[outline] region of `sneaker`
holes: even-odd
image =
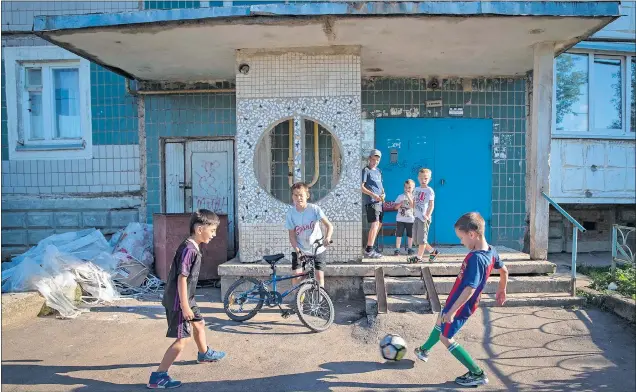
[[[182,385],[181,381],[177,381],[172,379],[166,372],[152,372],[148,383],[146,388],[153,389],[170,389],[179,387]]]
[[[400,254],[400,250],[396,248],[394,251],[394,256],[399,256]]]
[[[439,254],[440,252],[436,249],[434,249],[432,253],[429,256],[429,262],[434,262]]]
[[[484,385],[488,383],[489,381],[485,373],[482,370],[482,374],[478,375],[471,372],[468,372],[462,376],[456,378],[455,382],[460,385],[465,386],[475,386]]]
[[[414,352],[417,358],[422,361],[427,362],[429,357],[429,351],[422,349],[421,346],[416,348],[415,348]]]
[[[424,261],[416,255],[407,258],[407,263],[414,264],[420,263]]]
[[[376,251],[372,249],[371,251],[365,251],[365,253],[364,254],[366,258],[380,258],[383,256],[378,252],[376,252]]]
[[[201,363],[216,362],[222,359],[226,356],[226,353],[225,353],[221,351],[215,351],[208,347],[208,349],[206,353],[198,353],[197,358],[197,363]]]
[[[407,251],[407,255],[414,255],[416,253],[414,249],[410,248],[408,248]]]

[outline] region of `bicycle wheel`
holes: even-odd
[[[262,307],[264,303],[265,295],[261,287],[261,282],[254,278],[244,277],[233,283],[228,290],[224,298],[224,311],[230,319],[240,322],[248,320],[254,317]]]
[[[314,284],[308,283],[301,286],[298,291],[296,297],[296,306],[299,319],[308,328],[315,332],[320,332],[324,331],[330,327],[334,320],[335,311],[332,301],[326,291],[322,288]]]

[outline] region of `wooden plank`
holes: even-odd
[[[378,314],[384,314],[388,313],[387,296],[386,288],[384,278],[384,271],[383,267],[379,267],[375,269],[375,276],[376,294],[377,300]]]
[[[432,275],[429,267],[425,267],[421,269],[421,275],[425,285],[429,302],[430,302],[431,308],[433,312],[437,313],[441,312],[441,305],[437,291],[434,284]]]

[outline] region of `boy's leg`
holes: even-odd
[[[316,276],[318,279],[320,286],[320,287],[324,288],[324,272],[321,270],[317,270],[316,272]]]
[[[435,325],[426,342],[421,345],[415,349],[415,354],[417,358],[423,361],[428,361],[429,352],[435,344],[436,345],[440,340],[441,328],[441,313],[437,319]]]
[[[192,309],[195,316],[193,320],[190,323],[196,345],[198,350],[197,357],[197,363],[215,362],[224,358],[226,354],[220,351],[215,351],[208,346],[205,328],[205,322],[200,313],[198,306],[193,306]]]
[[[157,370],[158,373],[167,373],[170,367],[176,360],[185,347],[187,342],[187,338],[177,338],[171,345],[167,350]]]
[[[475,362],[465,349],[455,341],[453,338],[468,319],[454,319],[452,323],[442,324],[442,331],[440,339],[452,355],[469,370],[469,373],[457,378],[456,382],[462,385],[471,386],[482,385],[488,383],[488,380],[484,372]]]
[[[370,229],[369,231],[367,245],[365,249],[365,256],[375,258],[380,258],[382,255],[376,252],[373,247],[377,236],[381,227],[381,223],[383,214],[381,205],[370,204],[366,206],[367,220],[370,224]]]

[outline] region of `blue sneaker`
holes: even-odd
[[[153,389],[171,389],[179,387],[182,385],[181,381],[177,381],[172,379],[166,372],[152,372],[148,383],[146,388]]]
[[[226,353],[225,353],[221,351],[215,351],[208,347],[208,349],[206,353],[198,353],[197,356],[197,363],[201,363],[216,362],[222,359],[226,356]]]

